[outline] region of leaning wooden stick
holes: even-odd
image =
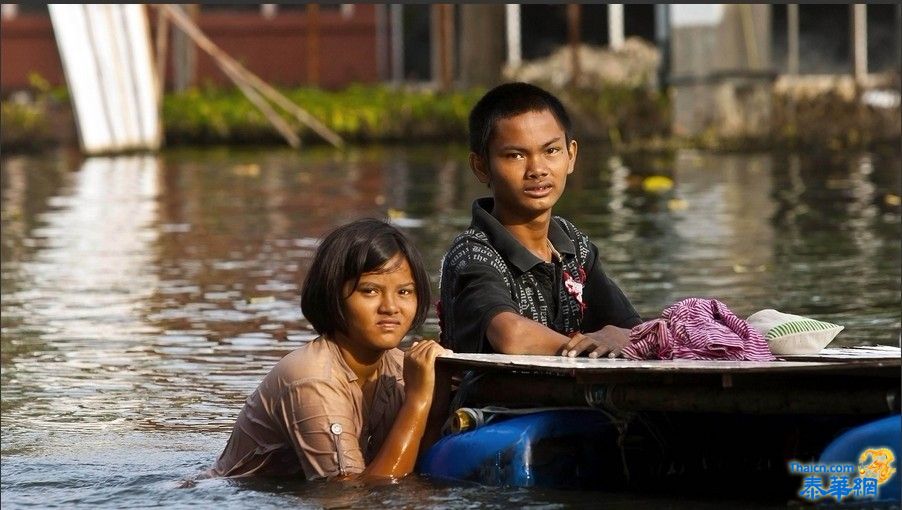
[[[166,4],[156,6],[167,14],[174,23],[193,39],[199,47],[211,55],[220,67],[243,91],[255,86],[259,91],[281,107],[293,114],[299,120],[336,147],[341,148],[345,142],[339,136],[297,105],[286,98],[276,90],[244,67],[237,61],[224,52],[202,33],[198,27],[180,11]],[[254,91],[259,101],[263,100]],[[257,105],[257,100],[252,99],[248,96]],[[271,110],[268,106],[264,107]]]

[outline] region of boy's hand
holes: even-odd
[[[561,356],[576,357],[586,352],[590,358],[597,358],[606,355],[611,358],[620,356],[622,349],[630,343],[629,338],[630,330],[609,325],[598,331],[590,333],[576,333],[562,349]]]

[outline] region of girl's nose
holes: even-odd
[[[398,311],[398,307],[394,297],[390,294],[386,293],[380,302],[379,313],[393,314]]]

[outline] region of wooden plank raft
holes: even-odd
[[[473,383],[466,386],[465,407],[494,405],[516,407],[580,406],[602,408],[612,412],[687,412],[774,415],[844,415],[877,416],[899,411],[902,353],[898,347],[872,346],[826,349],[816,355],[786,357],[770,362],[681,360],[655,360],[637,361],[621,359],[525,355],[455,353],[437,358],[435,394],[424,441],[429,445],[435,439],[448,416],[452,383],[466,372],[480,374]]]

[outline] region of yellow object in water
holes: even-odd
[[[672,211],[680,211],[684,210],[688,208],[688,202],[683,199],[675,198],[668,201],[668,209]]]
[[[665,176],[649,176],[642,180],[642,187],[644,191],[652,193],[662,193],[671,190],[674,184],[673,180]]]

